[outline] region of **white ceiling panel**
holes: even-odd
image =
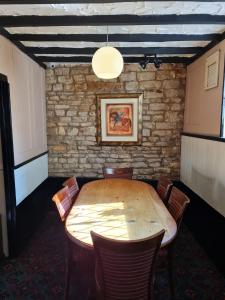
[[[122,33],[126,34],[127,33],[135,33],[164,34],[200,34],[221,33],[225,31],[225,25],[145,25],[137,26],[131,25],[129,26],[111,26],[108,28],[109,34]],[[107,30],[106,26],[71,26],[61,26],[55,27],[49,26],[51,27],[17,27],[5,28],[12,34],[16,33],[27,34],[31,33],[34,34],[88,34],[106,34]]]
[[[59,57],[57,56],[64,57],[74,57],[78,56],[77,57],[81,56],[86,57],[90,57],[90,55],[79,55],[63,54],[36,54],[36,56],[40,56],[53,57]],[[162,54],[158,55],[158,57],[184,57],[188,58],[194,56],[194,54],[168,54],[170,55],[165,54],[164,56],[164,54],[160,55]],[[123,57],[134,57],[134,55],[123,55]],[[135,53],[135,57],[144,57],[144,55],[139,55],[141,54],[136,55]]]
[[[139,1],[131,3],[125,2],[118,3],[96,4],[64,4],[34,5],[0,5],[0,15],[12,15],[16,16],[23,15],[79,15],[106,15],[129,14],[141,15],[162,14],[200,14],[225,15],[225,3],[221,2],[178,2],[174,1],[168,2],[164,1],[160,2],[152,2]]]
[[[137,43],[137,42],[132,43],[134,42],[128,44],[127,42],[117,42],[109,43],[107,44],[116,47],[169,47],[202,47],[206,46],[208,42],[202,41],[176,41],[174,42],[141,42]],[[30,47],[67,47],[76,48],[97,47],[101,47],[106,46],[106,43],[84,42],[63,42],[59,41],[55,42],[32,42],[26,41],[28,42],[23,42],[24,45]]]

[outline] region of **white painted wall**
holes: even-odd
[[[185,136],[182,136],[181,151],[181,181],[185,184],[206,201],[210,205],[221,214],[225,217],[225,143],[221,142]]]
[[[10,89],[12,124],[14,153],[14,164],[17,165],[46,151],[47,147],[46,122],[45,80],[45,71],[17,48],[9,41],[0,35],[0,72],[8,77]],[[48,164],[47,159],[42,159],[40,164],[38,167],[39,176],[36,169],[38,163],[29,165],[27,173],[25,174],[24,168],[15,171],[15,182],[17,189],[18,203],[19,203],[30,193],[42,182],[46,179],[48,175],[46,171]],[[29,178],[33,178],[35,182],[24,180],[29,173]]]
[[[0,72],[7,76],[10,85],[11,105],[12,122],[13,136],[14,154],[15,166],[47,150],[46,123],[46,113],[45,90],[45,71],[6,39],[0,35]]]
[[[10,87],[11,109],[14,155],[14,160],[15,166],[46,151],[47,150],[46,117],[45,88],[45,71],[17,48],[9,41],[0,35],[0,72],[8,77]],[[39,185],[48,177],[48,167],[47,154],[31,163],[27,166],[15,170],[15,178],[17,205],[26,197]],[[2,229],[4,233],[4,247],[5,253],[7,256],[7,236],[5,204],[3,185],[3,174],[0,172],[0,212],[3,216]]]
[[[16,203],[17,205],[21,203],[35,188],[39,186],[40,182],[42,182],[47,178],[48,174],[48,156],[47,154],[45,155],[40,157],[23,166],[19,168],[14,171],[16,190]]]

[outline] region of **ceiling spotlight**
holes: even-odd
[[[144,58],[140,63],[140,65],[142,69],[146,69],[147,64],[150,62],[150,58],[145,55]]]
[[[162,62],[163,61],[159,59],[156,54],[155,54],[153,62],[156,69],[159,69]]]
[[[142,61],[141,60],[140,65],[142,69],[146,69],[147,64],[146,61]]]
[[[158,69],[159,69],[162,62],[163,61],[159,59],[155,53],[154,58],[150,57],[154,55],[149,55],[147,56],[145,55],[143,60],[139,61],[141,62],[139,63],[142,69],[146,69],[147,64],[150,63],[154,63],[155,68]]]

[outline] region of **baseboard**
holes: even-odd
[[[189,206],[186,211],[184,217],[184,221],[192,233],[195,238],[204,249],[207,254],[224,276],[225,276],[225,240],[224,236],[225,228],[225,218],[213,208],[203,199],[195,193],[182,182],[177,182],[173,184],[180,189],[189,197],[191,201]]]

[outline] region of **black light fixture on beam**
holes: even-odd
[[[162,62],[162,60],[160,60],[157,56],[157,54],[153,54],[155,55],[148,55],[144,56],[144,59],[140,61],[140,67],[141,65],[142,69],[146,69],[147,64],[149,63],[153,63],[156,69],[159,69]],[[153,58],[150,56],[154,56],[154,58]]]

